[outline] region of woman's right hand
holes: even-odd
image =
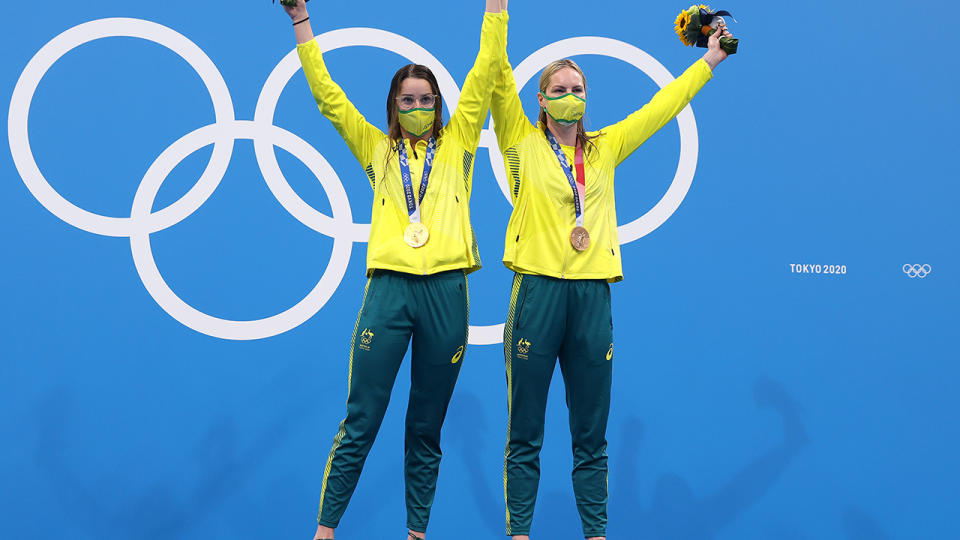
[[[290,17],[293,23],[295,37],[298,44],[303,44],[313,40],[314,36],[312,31],[306,6],[306,0],[296,0],[296,4],[291,6],[281,3],[284,9]]]
[[[307,16],[307,12],[305,4],[306,0],[296,0],[296,6],[288,6],[282,3],[283,8],[291,18],[295,22],[302,19]]]

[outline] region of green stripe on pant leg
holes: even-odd
[[[465,322],[466,326],[465,331],[465,337],[463,347],[462,356],[465,356],[469,340],[469,329],[470,299],[467,271],[464,271],[464,285],[466,305]]]
[[[393,387],[413,331],[412,301],[410,279],[401,274],[378,270],[372,275],[365,303],[358,323],[353,344],[350,374],[348,382],[347,413],[343,426],[343,436],[339,439],[331,461],[323,496],[323,506],[319,524],[330,527],[336,527],[346,510],[362,474],[364,463],[374,443],[390,400]]]
[[[523,274],[516,273],[514,277],[507,317],[504,330],[504,349],[507,386],[508,410],[508,421],[506,441],[504,455],[503,482],[506,513],[506,534],[511,535],[510,514],[507,498],[507,461],[510,450],[510,434],[512,407],[512,361],[513,329],[515,324],[516,304],[523,277]]]
[[[540,475],[540,454],[544,441],[544,425],[550,384],[559,353],[570,328],[569,312],[578,309],[572,290],[576,286],[568,280],[536,275],[525,275],[517,297],[510,347],[512,364],[510,369],[511,385],[509,448],[507,459],[507,494],[511,534],[529,534],[536,504]]]
[[[338,432],[334,439],[325,467],[322,481],[320,502],[317,520],[320,521],[322,513],[326,491],[327,484],[334,456],[345,434],[345,418],[339,425]],[[353,358],[357,332],[359,327],[359,323],[365,307],[371,281],[369,277],[365,286],[363,299],[359,310],[351,340],[350,352],[348,370],[348,388],[347,392],[348,400],[351,388],[353,367]]]

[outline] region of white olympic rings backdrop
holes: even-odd
[[[902,269],[905,274],[912,279],[915,278],[924,278],[932,272],[932,266],[929,264],[908,264],[903,265]]]
[[[15,165],[26,187],[48,211],[72,226],[99,235],[129,238],[135,267],[148,292],[162,309],[182,324],[198,332],[223,339],[250,340],[275,336],[297,327],[322,309],[341,283],[348,265],[354,242],[367,242],[370,225],[354,223],[346,191],[336,171],[311,144],[272,123],[283,88],[301,67],[295,50],[286,55],[269,76],[260,94],[252,121],[235,119],[231,96],[223,77],[209,57],[189,39],[168,27],[146,20],[127,18],[107,18],[80,24],[55,37],[34,55],[15,84],[8,115],[8,140]],[[28,126],[31,102],[44,75],[62,56],[85,43],[108,37],[132,37],[154,42],[178,54],[197,72],[211,96],[216,122],[185,135],[161,152],[139,183],[128,219],[90,213],[62,197],[40,172],[29,143]],[[239,321],[213,317],[190,306],[173,292],[161,275],[151,250],[150,235],[180,223],[203,205],[224,178],[237,139],[251,139],[265,183],[286,211],[306,226],[335,240],[331,258],[320,280],[302,300],[279,314],[257,320]],[[637,67],[661,87],[674,79],[667,69],[649,54],[625,42],[603,37],[577,37],[554,42],[534,52],[513,69],[520,88],[554,59],[579,55],[598,55],[616,58]],[[693,181],[698,157],[698,136],[694,115],[689,104],[677,118],[681,140],[679,163],[672,183],[658,203],[641,217],[618,227],[621,245],[639,239],[662,225],[678,209]],[[375,28],[346,28],[330,31],[315,37],[324,52],[351,46],[370,46],[394,52],[413,62],[429,66],[436,75],[450,113],[456,106],[460,93],[457,84],[442,63],[415,42],[397,34]],[[280,147],[304,163],[319,180],[328,197],[333,215],[328,217],[303,201],[287,182],[276,159],[274,147]],[[212,143],[213,149],[210,160],[197,182],[185,195],[168,207],[152,212],[154,201],[165,179],[182,160]],[[492,128],[484,130],[479,146],[488,148],[493,171],[506,200],[510,200],[503,162]],[[470,327],[470,345],[496,344],[502,341],[503,324]]]

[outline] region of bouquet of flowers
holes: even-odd
[[[722,16],[732,16],[728,11],[711,11],[709,6],[701,4],[692,6],[679,14],[675,22],[675,30],[680,39],[685,45],[706,48],[710,36],[717,31],[718,26],[724,22]],[[735,54],[738,47],[738,39],[729,37],[720,37],[721,48],[729,54]]]

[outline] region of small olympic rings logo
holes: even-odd
[[[903,272],[910,278],[924,278],[932,272],[932,267],[928,264],[904,264],[902,268]]]
[[[80,24],[53,38],[32,57],[18,80],[11,99],[8,117],[8,140],[15,165],[26,187],[42,206],[68,224],[96,235],[129,238],[136,270],[149,294],[165,312],[182,324],[198,332],[223,339],[242,340],[262,339],[290,331],[318,313],[337,289],[348,266],[354,242],[367,242],[371,225],[354,222],[347,194],[336,172],[315,148],[293,133],[274,125],[274,114],[284,87],[301,68],[295,49],[289,52],[270,74],[261,90],[252,121],[235,119],[232,98],[220,71],[202,50],[182,34],[155,22],[130,18],[106,18]],[[28,134],[29,109],[35,93],[46,72],[68,52],[86,43],[108,37],[132,37],[154,42],[175,52],[197,72],[211,97],[216,122],[188,133],[163,150],[147,170],[136,191],[129,217],[107,217],[79,208],[59,194],[43,176],[31,150]],[[331,258],[319,281],[301,301],[276,315],[256,320],[226,320],[201,312],[176,295],[161,275],[151,249],[150,235],[178,224],[200,208],[209,199],[223,179],[232,156],[235,140],[252,139],[257,161],[268,188],[285,210],[306,226],[335,240]],[[556,42],[539,49],[518,65],[514,72],[520,88],[553,59],[588,54],[615,57],[637,67],[662,87],[674,79],[667,69],[650,55],[627,43],[603,37],[577,37]],[[417,43],[397,34],[375,28],[343,28],[315,37],[324,53],[343,47],[368,46],[395,52],[413,62],[430,66],[436,75],[450,113],[456,106],[461,92],[445,66]],[[688,105],[678,116],[682,146],[676,175],[662,199],[643,216],[618,228],[621,245],[631,242],[660,227],[680,205],[692,183],[698,156],[698,134],[692,110]],[[304,163],[319,180],[333,209],[330,217],[305,203],[287,182],[277,162],[275,147],[280,147]],[[188,156],[212,143],[213,149],[209,162],[195,185],[181,198],[165,208],[153,211],[154,200],[167,176]],[[483,131],[480,146],[488,148],[494,174],[507,202],[511,201],[501,153],[492,126]],[[494,344],[502,342],[503,324],[470,327],[470,344]]]

